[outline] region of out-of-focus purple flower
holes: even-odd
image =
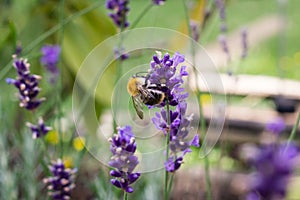
[[[121,59],[123,61],[129,58],[129,54],[127,53],[123,53],[124,51],[123,47],[120,51],[117,47],[115,49],[114,47],[115,58],[117,59]]]
[[[41,78],[41,76],[30,74],[30,69],[29,71],[30,65],[26,59],[20,58],[19,60],[14,54],[13,58],[14,58],[13,66],[14,66],[16,70],[18,75],[16,79],[7,78],[6,81],[9,84],[13,84],[19,91],[20,107],[23,107],[29,110],[33,110],[37,108],[45,99],[43,98],[38,99],[37,96],[39,94],[40,88],[38,87],[38,83]]]
[[[225,9],[224,0],[215,0],[215,2],[219,11],[219,15],[221,23],[220,27],[220,31],[223,33],[227,31],[227,27],[225,21],[226,20]]]
[[[139,178],[140,174],[139,172],[133,173],[133,171],[139,162],[137,157],[134,154],[136,150],[136,146],[135,139],[130,126],[123,127],[118,127],[118,134],[116,134],[109,140],[111,143],[110,149],[113,154],[109,162],[109,166],[116,168],[110,171],[110,175],[114,177],[111,181],[113,185],[124,190],[126,192],[131,194],[134,190],[130,185],[136,181]]]
[[[40,60],[40,62],[44,65],[48,67],[56,66],[59,60],[59,56],[60,56],[61,49],[59,45],[46,45],[41,48],[42,56]]]
[[[15,51],[15,55],[20,56],[22,52],[22,48],[21,44],[17,44]]]
[[[163,5],[164,4],[166,0],[152,0],[153,4],[158,5]]]
[[[127,15],[129,11],[129,6],[128,8],[129,0],[107,0],[106,3],[107,10],[108,9],[112,11],[109,15],[117,26],[120,28],[125,28],[129,26],[129,22],[127,20]]]
[[[217,6],[219,11],[219,15],[221,20],[225,20],[226,16],[225,15],[225,9],[224,0],[215,0],[215,2]]]
[[[32,124],[28,122],[27,123],[26,125],[31,129],[32,133],[32,138],[34,139],[44,136],[51,130],[52,130],[52,128],[45,125],[43,120],[44,119],[40,118],[37,125]]]
[[[276,134],[274,135],[278,135],[285,130],[286,125],[284,120],[282,118],[278,118],[266,124],[266,130],[270,132]]]
[[[248,35],[246,27],[245,29],[244,27],[241,31],[242,48],[242,51],[241,58],[245,58],[247,56],[248,50]]]
[[[183,88],[181,87],[183,83],[183,77],[188,75],[188,72],[186,70],[186,66],[182,66],[180,69],[179,74],[176,74],[176,71],[178,64],[183,63],[185,59],[183,55],[177,52],[176,52],[172,58],[167,52],[162,58],[161,52],[157,52],[157,54],[153,56],[153,60],[151,61],[150,66],[149,76],[147,80],[152,84],[155,84],[161,86],[161,90],[165,93],[166,97],[164,102],[162,102],[161,106],[164,106],[167,100],[170,105],[175,106],[180,102],[187,98],[188,94],[184,92]]]
[[[40,59],[41,64],[45,66],[47,70],[51,73],[51,82],[55,82],[56,79],[59,73],[59,68],[58,70],[57,63],[58,63],[61,51],[61,49],[59,45],[46,45],[41,48],[42,56]]]
[[[218,39],[224,53],[225,53],[227,57],[227,61],[228,63],[231,59],[230,53],[227,43],[227,39],[225,35],[220,35]]]
[[[296,166],[296,158],[299,152],[297,147],[292,144],[288,146],[285,142],[284,144],[271,144],[263,146],[256,151],[256,155],[251,158],[250,163],[255,167],[256,171],[250,176],[249,183],[250,191],[247,197],[247,200],[266,199],[284,199],[289,179],[294,171]]]
[[[199,31],[200,25],[198,23],[192,21],[191,23],[190,21],[190,23],[192,38],[196,41],[200,40],[199,39],[199,33],[200,29]]]
[[[70,199],[72,189],[76,188],[75,187],[74,180],[77,169],[74,169],[66,168],[64,164],[61,159],[58,159],[57,162],[53,162],[51,166],[49,166],[49,170],[51,171],[52,175],[53,176],[44,179],[44,183],[48,185],[47,189],[49,190],[48,194],[55,200],[65,200]]]

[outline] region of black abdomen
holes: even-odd
[[[143,103],[147,105],[154,105],[159,104],[164,100],[165,96],[163,92],[155,90],[151,91],[151,90],[149,91],[151,95],[149,95],[146,97],[142,98]]]

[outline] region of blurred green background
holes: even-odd
[[[32,72],[45,76],[41,83],[42,90],[40,96],[47,97],[47,102],[40,112],[34,113],[34,116],[44,112],[52,125],[56,124],[59,113],[67,118],[66,123],[73,123],[70,119],[72,103],[71,96],[76,73],[82,63],[92,49],[102,41],[112,36],[118,32],[111,19],[107,16],[108,12],[105,7],[105,1],[87,0],[82,1],[66,0],[63,7],[60,6],[61,1],[33,0],[20,1],[14,0],[0,0],[0,83],[1,93],[0,100],[1,142],[0,146],[1,156],[0,177],[1,197],[9,197],[13,199],[21,196],[25,199],[37,199],[40,190],[45,190],[41,183],[36,183],[36,179],[40,179],[43,174],[43,167],[37,165],[42,161],[42,166],[46,166],[42,152],[36,154],[35,149],[42,147],[41,143],[34,144],[26,135],[30,135],[23,127],[23,122],[32,120],[28,113],[18,108],[18,100],[15,95],[16,91],[4,81],[8,77],[15,78],[15,72],[11,64],[11,57],[20,43],[23,49],[22,56],[29,58]],[[271,16],[278,15],[286,21],[285,26],[275,34],[249,49],[247,58],[241,62],[234,58],[230,64],[236,74],[265,75],[291,79],[300,80],[300,11],[299,0],[227,0],[226,5],[226,21],[228,29],[227,36],[242,28]],[[187,26],[182,1],[173,0],[167,0],[164,6],[152,7],[137,24],[136,28],[149,27],[159,27],[171,29],[187,34]],[[61,42],[62,52],[61,62],[59,66],[62,73],[62,89],[60,103],[62,107],[62,113],[57,108],[57,88],[47,82],[47,74],[44,68],[39,64],[40,48],[45,44],[57,44]],[[104,188],[104,193],[111,189],[106,182],[102,183],[98,180],[99,167],[96,161],[91,161],[88,155],[82,158],[82,152],[74,156],[72,144],[73,139],[66,139],[65,148],[76,164],[76,160],[84,159],[88,160],[82,168],[86,168],[78,174],[85,176],[78,181],[79,188],[84,188],[87,192],[82,195],[86,198],[97,196],[92,193],[97,192],[100,199],[103,194],[99,188]],[[97,113],[99,117],[110,107],[116,69],[115,62],[106,72],[99,84],[98,94],[95,100]],[[217,9],[213,11],[201,33],[199,43],[205,47],[217,43],[220,23]],[[151,2],[150,0],[130,0],[129,22],[133,23]],[[240,170],[244,167],[240,162],[229,156],[224,156],[221,160],[221,168],[228,171]],[[224,154],[218,146],[211,154],[210,160],[213,167],[220,165],[220,157]],[[200,9],[201,0],[187,0],[191,16],[196,16]],[[127,66],[150,62],[149,55],[144,56],[134,56],[127,61]],[[152,196],[148,194],[149,199],[156,199],[159,192],[159,187],[140,182],[139,187],[153,191]],[[187,157],[187,163],[191,163],[193,168],[198,162],[195,153]],[[148,182],[155,183],[159,178],[159,172],[154,176],[148,175]],[[72,130],[65,129],[67,137],[72,138]],[[206,2],[209,8],[213,8],[213,0]],[[58,147],[54,145],[50,149],[54,155]],[[32,169],[37,171],[36,177],[30,176]],[[268,26],[264,30],[257,29],[257,33],[268,31]],[[142,198],[145,193],[137,194],[136,198]],[[226,72],[227,67],[220,68],[220,72]],[[101,199],[104,199],[113,194],[108,194]],[[89,178],[97,180],[88,182]],[[197,22],[202,19],[194,18]],[[88,116],[85,117],[88,125]],[[75,193],[80,196],[80,191]],[[228,144],[229,148],[235,148]],[[296,198],[300,195],[295,193]],[[242,100],[238,97],[236,101]],[[83,90],[87,89],[82,85]],[[77,162],[77,167],[81,165]]]

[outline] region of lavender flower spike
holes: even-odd
[[[49,170],[51,171],[52,175],[53,176],[44,179],[44,183],[48,184],[47,190],[48,189],[49,190],[48,194],[55,200],[66,200],[70,199],[72,189],[76,188],[75,187],[74,180],[77,169],[74,169],[66,168],[64,164],[61,159],[58,159],[57,162],[53,162],[51,166],[49,166]]]
[[[124,190],[126,192],[131,194],[134,190],[130,185],[136,181],[139,178],[140,174],[139,172],[133,173],[133,171],[139,162],[137,157],[134,154],[136,150],[136,146],[135,139],[130,126],[123,127],[118,127],[118,134],[116,134],[111,138],[109,140],[111,143],[110,149],[113,154],[109,162],[109,166],[115,168],[109,174],[114,177],[111,181],[113,185]]]
[[[30,65],[26,59],[20,58],[19,60],[14,54],[13,59],[14,59],[13,66],[14,66],[16,70],[18,75],[16,79],[7,78],[6,81],[9,84],[13,84],[19,91],[20,107],[23,107],[29,110],[33,110],[37,108],[45,99],[46,98],[42,98],[38,99],[37,96],[39,94],[40,88],[38,87],[38,83],[41,78],[41,76],[30,74],[30,69],[29,71]]]
[[[152,84],[160,85],[166,95],[165,100],[160,106],[164,106],[167,102],[171,107],[175,106],[174,110],[170,109],[168,114],[166,108],[161,108],[161,111],[156,113],[155,117],[151,118],[153,123],[157,129],[162,131],[164,135],[169,137],[169,145],[170,153],[165,163],[165,169],[169,172],[174,172],[179,169],[183,161],[184,154],[191,152],[190,146],[194,146],[199,147],[199,138],[197,134],[191,141],[187,140],[190,129],[190,124],[192,120],[192,115],[186,115],[187,104],[185,99],[188,97],[188,93],[184,91],[183,84],[183,77],[188,76],[188,72],[186,70],[186,66],[181,66],[178,74],[177,68],[180,63],[184,62],[184,56],[176,52],[172,58],[167,52],[163,58],[159,51],[156,55],[153,56],[153,62],[151,60],[148,81]]]
[[[125,28],[129,26],[129,22],[127,20],[127,15],[129,11],[129,7],[128,6],[129,0],[107,0],[106,3],[107,10],[108,9],[112,11],[113,12],[108,15],[112,18],[117,27],[122,28],[124,27]]]

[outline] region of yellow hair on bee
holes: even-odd
[[[135,96],[139,94],[139,91],[137,87],[139,83],[140,84],[139,80],[136,78],[131,78],[128,82],[127,87],[128,93],[132,96],[134,97]]]

